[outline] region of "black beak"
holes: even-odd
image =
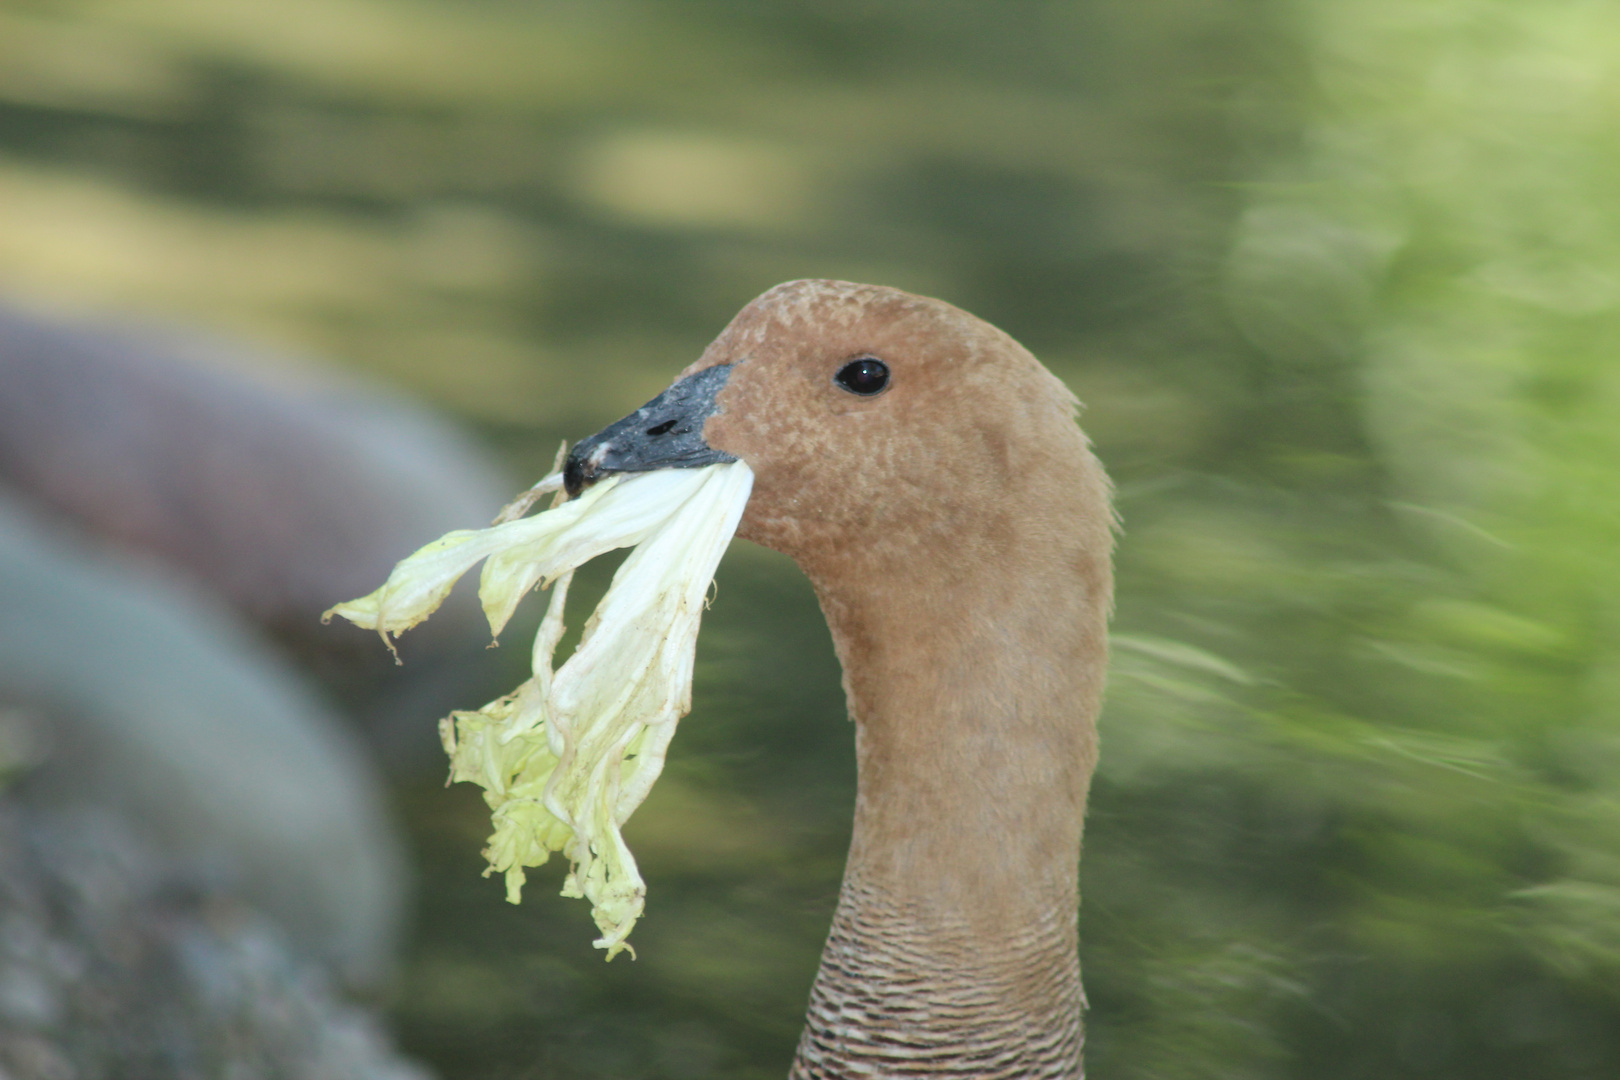
[[[564,471],[564,485],[571,498],[607,474],[652,471],[667,468],[694,468],[737,460],[734,456],[709,447],[701,435],[705,421],[717,411],[716,397],[729,378],[732,364],[711,366],[678,381],[634,413],[576,444],[568,455]]]

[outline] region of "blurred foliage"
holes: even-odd
[[[1589,0],[1090,0],[1084,3],[524,3],[379,0],[33,0],[0,10],[0,286],[50,301],[188,318],[396,380],[477,425],[527,473],[542,469],[558,436],[583,435],[656,393],[749,298],[781,279],[820,275],[878,281],[948,298],[1021,337],[1087,401],[1086,424],[1120,486],[1123,536],[1116,661],[1083,871],[1090,1070],[1099,1077],[1612,1077],[1620,1070],[1620,366],[1620,10]],[[425,863],[421,925],[395,1010],[405,1043],[452,1077],[782,1075],[837,886],[853,786],[837,671],[810,592],[785,561],[741,544],[726,563],[701,645],[696,707],[673,746],[668,774],[628,830],[652,889],[637,962],[600,965],[582,912],[543,893],[512,909],[478,872],[484,813],[473,792],[405,784],[399,794]],[[719,820],[732,840],[719,849],[689,842]]]

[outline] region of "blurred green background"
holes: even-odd
[[[524,477],[542,473],[559,438],[590,433],[658,392],[750,298],[780,280],[817,275],[873,281],[942,297],[1004,327],[1078,392],[1124,516],[1114,669],[1081,883],[1091,1074],[1103,1078],[1620,1077],[1620,98],[1620,7],[1587,0],[1099,0],[1066,3],[387,0],[9,0],[0,11],[0,289],[64,307],[132,312],[213,328],[394,382],[473,427]],[[701,643],[695,700],[655,794],[626,831],[651,887],[636,962],[600,963],[583,904],[552,899],[549,868],[517,909],[478,871],[487,818],[475,792],[402,779],[396,794],[421,860],[420,914],[391,1012],[404,1046],[450,1078],[783,1076],[837,887],[854,789],[849,735],[832,652],[809,589],[787,561],[740,543],[727,558]]]

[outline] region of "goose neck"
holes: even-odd
[[[816,583],[841,661],[856,734],[858,790],[850,857],[794,1074],[801,1077],[945,1075],[1057,1077],[1079,1076],[1082,995],[1077,952],[1078,859],[1085,801],[1095,755],[1095,720],[1103,660],[1103,597],[1059,558],[1010,574],[943,574],[930,581],[904,580],[903,571],[844,591],[828,581]]]

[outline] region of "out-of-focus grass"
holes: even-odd
[[[1123,615],[1201,643],[1255,679],[1188,662],[1136,670],[1142,658],[1127,648],[1119,665],[1086,872],[1094,999],[1114,993],[1116,964],[1137,970],[1174,955],[1182,976],[1154,985],[1121,971],[1120,1028],[1101,1028],[1098,1069],[1143,1067],[1157,1075],[1210,1075],[1209,1061],[1279,1055],[1269,1071],[1308,1075],[1585,1076],[1612,1072],[1618,1054],[1612,917],[1620,893],[1614,551],[1620,541],[1620,196],[1612,183],[1620,27],[1613,11],[1585,4],[1406,3],[1295,6],[1313,65],[1299,147],[1266,166],[1237,227],[1223,283],[1235,330],[1254,348],[1256,434],[1226,478],[1189,480],[1178,498],[1144,506],[1123,547],[1129,583],[1153,584]],[[1271,1026],[1207,1023],[1210,977],[1242,1016],[1271,1015]],[[1186,896],[1145,899],[1170,862],[1181,865]],[[1179,932],[1136,938],[1145,911],[1169,919]],[[1262,949],[1268,962],[1234,966],[1231,944]]]
[[[815,274],[879,281],[946,297],[1012,331],[1072,384],[1118,488],[1124,520],[1116,661],[1083,869],[1091,1070],[1113,1077],[1596,1077],[1620,1073],[1620,772],[1617,542],[1620,529],[1620,187],[1620,21],[1602,4],[1497,0],[1150,0],[1140,3],[483,3],[34,2],[0,12],[0,286],[53,302],[176,317],[247,335],[399,382],[477,426],[527,474],[543,469],[558,436],[584,435],[657,392],[749,298],[776,281]],[[404,1042],[451,1076],[781,1076],[835,893],[853,785],[836,668],[808,588],[784,560],[742,545],[727,560],[700,646],[695,710],[674,742],[668,774],[627,832],[651,885],[638,962],[601,965],[583,908],[534,887],[520,909],[477,873],[486,812],[472,791],[406,784],[399,795],[425,865],[422,913],[396,1010]]]

